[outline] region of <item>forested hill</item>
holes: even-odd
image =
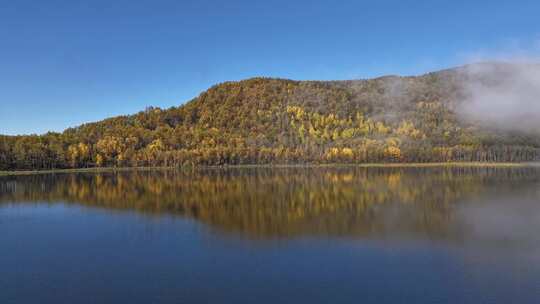
[[[462,84],[473,80],[461,67],[414,77],[390,76],[367,80],[339,81],[296,81],[281,79],[258,78],[216,85],[184,105],[168,109],[150,108],[134,115],[116,117],[66,130],[62,133],[24,136],[0,136],[0,170],[71,168],[102,166],[160,166],[252,164],[406,162],[487,161],[532,161],[540,158],[540,137],[536,130],[516,131],[498,128],[461,117],[457,110],[468,98]],[[494,79],[479,79],[489,84]]]

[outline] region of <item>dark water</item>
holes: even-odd
[[[540,303],[540,168],[534,168],[393,168],[332,168],[290,169],[249,169],[211,170],[186,173],[171,171],[0,177],[0,303],[389,303]]]

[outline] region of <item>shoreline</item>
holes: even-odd
[[[84,173],[124,172],[131,171],[149,171],[172,170],[187,170],[210,169],[230,169],[253,168],[346,168],[426,168],[449,167],[474,167],[497,168],[530,167],[540,167],[540,163],[518,163],[504,162],[500,163],[486,162],[436,162],[434,163],[377,163],[355,164],[341,164],[337,163],[333,164],[259,164],[213,166],[179,167],[118,167],[88,168],[66,169],[36,170],[0,171],[0,176],[15,176],[26,175],[49,174]]]

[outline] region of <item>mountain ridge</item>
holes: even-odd
[[[0,136],[18,137],[21,136],[41,136],[50,133],[61,133],[71,129],[75,129],[90,124],[94,124],[113,119],[132,116],[146,111],[149,109],[155,109],[164,110],[175,109],[195,100],[208,91],[216,87],[229,84],[238,84],[251,81],[264,79],[265,80],[272,80],[296,82],[327,83],[340,83],[359,82],[371,80],[378,80],[397,79],[410,78],[425,77],[433,74],[437,74],[457,72],[461,71],[471,66],[490,65],[511,65],[513,64],[499,61],[485,61],[447,68],[415,75],[406,75],[390,74],[368,78],[333,80],[301,80],[278,77],[255,76],[239,80],[227,81],[222,82],[212,85],[198,95],[177,106],[162,108],[158,106],[149,106],[144,110],[130,114],[122,114],[93,121],[85,122],[73,127],[68,127],[61,131],[50,131],[40,134],[35,133],[23,134],[14,134],[8,135],[4,134],[0,134]]]
[[[325,81],[306,81],[258,77],[216,84],[183,105],[166,109],[150,107],[135,114],[117,116],[67,129],[60,133],[50,132],[42,135],[0,136],[0,170],[71,168],[102,166],[161,166],[314,163],[420,162],[461,161],[533,161],[539,159],[540,137],[537,133],[503,129],[460,117],[459,109],[469,96],[464,84],[474,81],[493,85],[492,75],[502,75],[516,66],[508,63],[482,63],[441,70],[417,76],[402,76],[388,75],[370,79]],[[490,75],[478,75],[467,71],[483,66],[490,67]]]

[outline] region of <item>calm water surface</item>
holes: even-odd
[[[302,168],[208,170],[189,173],[175,171],[67,174],[0,177],[0,303],[371,303],[540,303],[540,168]]]

